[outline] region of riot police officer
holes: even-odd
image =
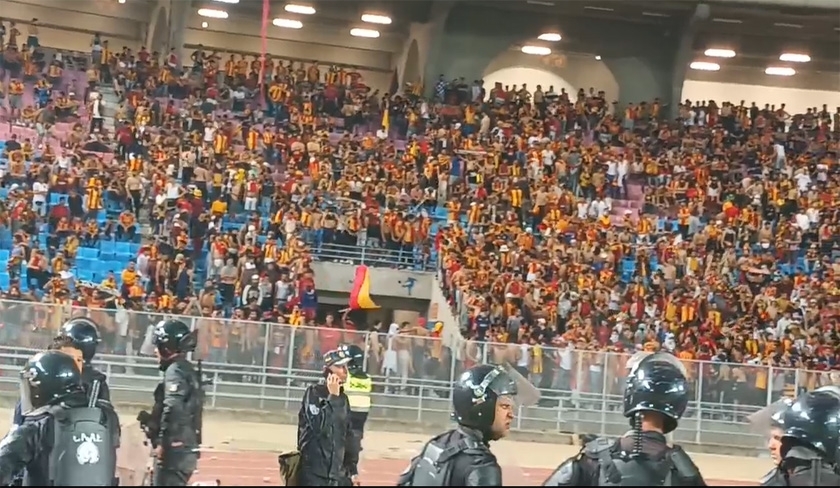
[[[502,475],[500,466],[489,448],[489,442],[502,438],[509,432],[515,408],[514,400],[518,390],[516,381],[501,366],[479,365],[465,372],[454,384],[452,393],[453,417],[459,426],[431,439],[424,447],[420,454],[412,460],[408,468],[399,478],[397,486],[502,486]]]
[[[668,447],[665,435],[676,429],[679,421],[686,409],[689,401],[688,386],[683,365],[670,354],[662,353],[649,354],[642,352],[632,357],[628,364],[630,369],[624,394],[624,416],[629,419],[632,431],[616,441],[603,438],[598,438],[587,443],[578,455],[567,460],[544,482],[542,486],[707,486],[698,469],[686,453],[678,446]]]
[[[59,338],[64,337],[70,340],[74,347],[81,351],[83,360],[82,379],[88,390],[95,380],[99,382],[99,398],[103,400],[110,401],[110,392],[106,382],[107,378],[105,374],[95,369],[91,363],[95,356],[98,345],[101,341],[98,331],[97,325],[91,320],[85,317],[70,318],[61,328],[58,335]]]
[[[146,426],[147,432],[154,446],[157,459],[152,482],[153,486],[186,486],[197,466],[201,436],[201,425],[204,397],[202,378],[186,356],[196,348],[197,337],[184,322],[177,320],[165,320],[158,323],[152,331],[152,341],[155,347],[160,367],[165,375],[155,391],[155,405]]]
[[[773,415],[772,421],[782,429],[780,452],[781,459],[773,476],[767,476],[762,481],[762,486],[840,486],[840,470],[837,465],[840,461],[840,386],[826,386],[801,396]]]
[[[793,401],[787,397],[782,399],[759,411],[752,414],[748,417],[752,431],[766,441],[765,445],[774,464],[773,468],[761,479],[760,484],[764,484],[779,474],[778,466],[781,461],[781,456],[780,452],[781,444],[781,439],[784,433],[780,420],[782,411],[790,407]]]
[[[77,359],[81,372],[83,385],[87,393],[91,392],[94,382],[98,382],[98,398],[110,402],[110,392],[106,380],[106,375],[92,367],[91,362],[95,355],[100,340],[96,324],[88,318],[80,317],[71,319],[62,326],[49,348],[53,350],[59,350]],[[15,407],[13,422],[13,428],[21,423],[22,417],[20,409],[20,402]]]
[[[350,404],[343,388],[348,376],[347,366],[352,360],[344,346],[328,352],[324,356],[324,379],[306,388],[298,417],[298,450],[300,454],[300,468],[297,486],[341,486],[346,484],[359,485],[358,476],[359,449],[350,424]]]
[[[21,408],[24,421],[0,443],[0,485],[8,485],[16,474],[24,471],[24,486],[115,486],[116,453],[119,443],[119,418],[110,403],[86,395],[78,366],[71,356],[56,350],[50,350],[36,355],[27,362],[21,373]],[[43,441],[48,435],[50,440]]]
[[[348,398],[350,409],[350,422],[355,440],[358,444],[358,450],[361,451],[361,442],[363,438],[365,426],[371,406],[372,379],[364,370],[364,352],[358,345],[346,345],[346,354],[351,358],[347,365],[348,381],[344,386],[344,391]]]

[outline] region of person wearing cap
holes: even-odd
[[[358,475],[359,445],[355,440],[350,421],[350,401],[342,388],[348,377],[347,366],[354,359],[343,346],[325,353],[324,359],[323,379],[307,388],[303,397],[298,417],[298,436],[297,449],[300,454],[300,468],[296,486],[345,486],[348,480],[354,486],[359,486]]]

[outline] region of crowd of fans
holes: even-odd
[[[824,107],[789,115],[783,105],[760,107],[743,102],[684,102],[672,120],[658,99],[621,108],[593,88],[572,93],[539,86],[493,86],[440,78],[423,97],[423,86],[391,87],[389,94],[370,89],[354,68],[268,59],[264,70],[255,56],[195,50],[182,71],[175,56],[117,48],[95,35],[91,53],[61,53],[20,38],[11,24],[0,72],[0,104],[10,125],[3,127],[0,254],[8,270],[0,279],[5,299],[39,303],[3,305],[20,327],[0,328],[11,344],[34,345],[74,306],[96,308],[111,352],[141,351],[146,327],[161,313],[192,314],[203,331],[201,353],[215,361],[261,366],[267,349],[270,367],[308,367],[334,341],[368,342],[370,370],[401,378],[395,388],[408,388],[408,377],[448,378],[453,360],[457,369],[482,361],[509,363],[545,390],[616,391],[625,369],[621,353],[665,348],[685,360],[690,376],[704,375],[704,400],[760,404],[767,394],[837,382],[840,368],[840,324],[837,319],[840,270],[837,151],[840,116]],[[436,270],[467,340],[453,352],[440,346],[439,328],[407,323],[386,328],[320,312],[310,263],[314,258],[354,263],[358,246],[376,250],[381,259],[373,265]],[[298,333],[269,323],[321,326]],[[114,89],[120,103],[108,108],[103,94]],[[102,121],[113,117],[113,131]],[[379,331],[369,336],[354,329]]]

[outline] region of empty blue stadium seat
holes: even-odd
[[[87,259],[94,260],[98,258],[99,254],[99,249],[91,247],[80,247],[78,250],[77,257],[83,259]]]
[[[115,242],[115,254],[118,256],[129,256],[132,254],[131,249],[131,244],[127,242]]]

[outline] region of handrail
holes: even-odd
[[[330,243],[330,244],[313,245],[313,254],[322,261],[329,261],[344,262],[349,261],[353,264],[363,264],[375,267],[411,267],[418,271],[433,272],[437,266],[431,259],[425,260],[415,251],[396,250],[366,246],[354,246]]]

